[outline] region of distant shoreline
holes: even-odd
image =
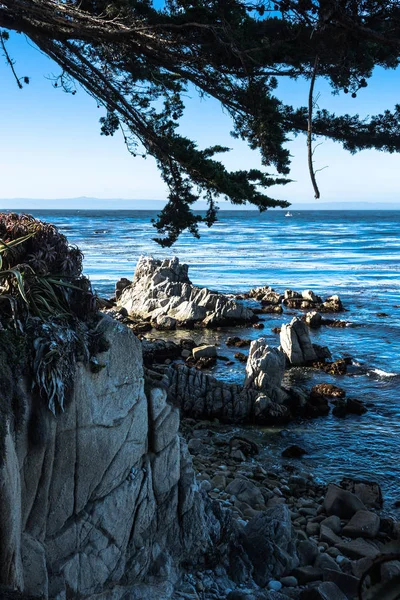
[[[42,213],[50,214],[59,213],[67,213],[71,214],[80,213],[105,213],[109,212],[120,213],[159,213],[162,208],[115,208],[111,207],[87,208],[65,208],[59,207],[55,208],[27,207],[20,207],[0,207],[0,212],[15,212]],[[363,208],[355,207],[346,208],[339,206],[335,208],[322,208],[296,207],[291,205],[289,209],[291,213],[302,212],[332,213],[335,212],[357,212],[361,213],[368,212],[400,212],[400,207],[387,205],[378,208],[365,206]],[[220,208],[219,213],[229,213],[234,214],[242,212],[260,214],[257,209],[241,208]],[[286,213],[288,209],[268,209],[268,214]],[[201,208],[193,208],[193,211],[199,213],[205,213],[207,209]]]

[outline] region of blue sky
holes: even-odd
[[[146,208],[146,203],[123,201],[139,199],[166,199],[167,192],[152,158],[133,158],[126,149],[119,134],[110,139],[100,135],[99,121],[104,109],[98,109],[94,100],[80,88],[74,97],[52,87],[51,76],[59,73],[59,68],[21,35],[12,34],[8,46],[19,76],[28,75],[32,83],[19,90],[4,59],[0,56],[0,123],[2,138],[0,149],[0,165],[1,181],[0,202],[3,208],[16,207],[64,208],[68,206],[62,199],[81,197],[123,199],[109,204],[109,208]],[[367,151],[352,156],[335,143],[326,141],[316,150],[315,168],[328,167],[317,175],[323,199],[315,201],[308,174],[305,136],[300,136],[288,145],[293,156],[291,176],[294,182],[285,187],[270,188],[269,193],[275,197],[286,199],[293,203],[315,202],[316,206],[323,208],[324,202],[391,202],[400,209],[399,179],[400,156]],[[213,99],[200,100],[193,91],[188,99],[181,130],[204,147],[217,143],[231,147],[233,151],[221,158],[230,169],[257,167],[260,163],[258,153],[249,150],[245,144],[230,137],[231,122]],[[320,94],[319,105],[335,112],[358,112],[362,117],[393,107],[399,100],[399,72],[379,69],[365,90],[361,90],[357,99],[351,99],[349,95],[332,96],[329,86],[323,81],[317,83],[316,92]],[[307,104],[308,84],[285,80],[280,86],[280,98],[296,106]],[[15,198],[40,199],[39,203],[5,202]],[[46,200],[61,199],[57,206]]]

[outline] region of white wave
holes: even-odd
[[[387,372],[381,369],[375,368],[370,370],[372,371],[371,372],[381,377],[392,378],[390,377],[395,377],[399,374],[391,372]]]

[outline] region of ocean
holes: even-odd
[[[344,388],[348,396],[358,398],[368,404],[369,412],[361,417],[337,418],[331,415],[314,420],[295,422],[284,428],[255,429],[251,433],[266,452],[272,450],[278,455],[283,448],[295,442],[309,451],[302,463],[322,481],[338,481],[343,475],[377,480],[382,486],[387,510],[391,510],[400,496],[400,211],[297,211],[292,208],[293,217],[285,217],[285,211],[268,211],[262,214],[254,211],[220,211],[218,222],[210,229],[202,226],[200,241],[185,233],[172,249],[161,249],[152,239],[156,233],[149,220],[157,214],[150,211],[30,211],[36,216],[53,223],[68,236],[70,243],[78,245],[85,253],[84,271],[91,279],[95,290],[102,296],[112,296],[116,281],[121,277],[132,278],[137,259],[142,253],[164,258],[175,255],[190,266],[189,275],[193,283],[225,292],[246,292],[252,287],[269,285],[279,291],[311,289],[323,297],[338,293],[349,312],[337,316],[354,324],[344,329],[324,328],[312,333],[315,342],[328,346],[335,359],[345,355],[353,357],[353,366],[346,376],[334,377],[307,369],[291,369],[287,375],[287,381],[309,387],[323,381],[334,383]],[[292,319],[293,314],[265,315],[265,330],[243,329],[240,337],[266,337],[271,345],[279,345],[279,339],[270,329]],[[241,381],[244,376],[244,364],[236,363],[230,368],[219,366],[214,375],[230,381]],[[210,341],[221,345],[221,354],[230,355],[224,341],[228,332],[197,332],[200,341]]]

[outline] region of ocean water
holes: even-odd
[[[281,449],[292,443],[302,445],[309,453],[302,462],[323,481],[338,480],[345,475],[378,480],[382,486],[388,511],[400,497],[400,211],[292,211],[293,217],[285,217],[285,211],[269,211],[263,214],[247,211],[220,212],[218,223],[212,229],[202,228],[200,241],[184,234],[173,249],[162,249],[151,239],[156,233],[149,220],[156,215],[149,211],[31,211],[36,216],[52,222],[84,251],[84,269],[99,294],[111,297],[117,278],[132,277],[137,259],[142,253],[164,258],[175,255],[190,265],[189,276],[195,284],[226,292],[244,292],[255,286],[270,285],[279,291],[311,289],[324,297],[338,292],[348,312],[338,317],[351,321],[353,326],[342,329],[324,327],[312,334],[315,342],[328,346],[335,358],[350,354],[355,364],[348,375],[333,377],[303,369],[291,369],[286,380],[309,388],[317,382],[328,381],[343,387],[349,396],[358,398],[369,404],[369,411],[365,416],[339,419],[332,416],[292,423],[282,432],[280,428],[256,429],[251,432],[265,450],[273,450],[278,457]],[[264,335],[272,345],[278,345],[279,339],[270,329],[292,319],[294,313],[280,315],[265,315],[263,331],[247,329],[224,332],[195,332],[199,340],[220,344],[220,353],[229,357],[231,351],[224,345],[227,333],[256,338]],[[240,382],[244,376],[244,365],[236,362],[230,369],[219,364],[214,375],[227,380]]]

